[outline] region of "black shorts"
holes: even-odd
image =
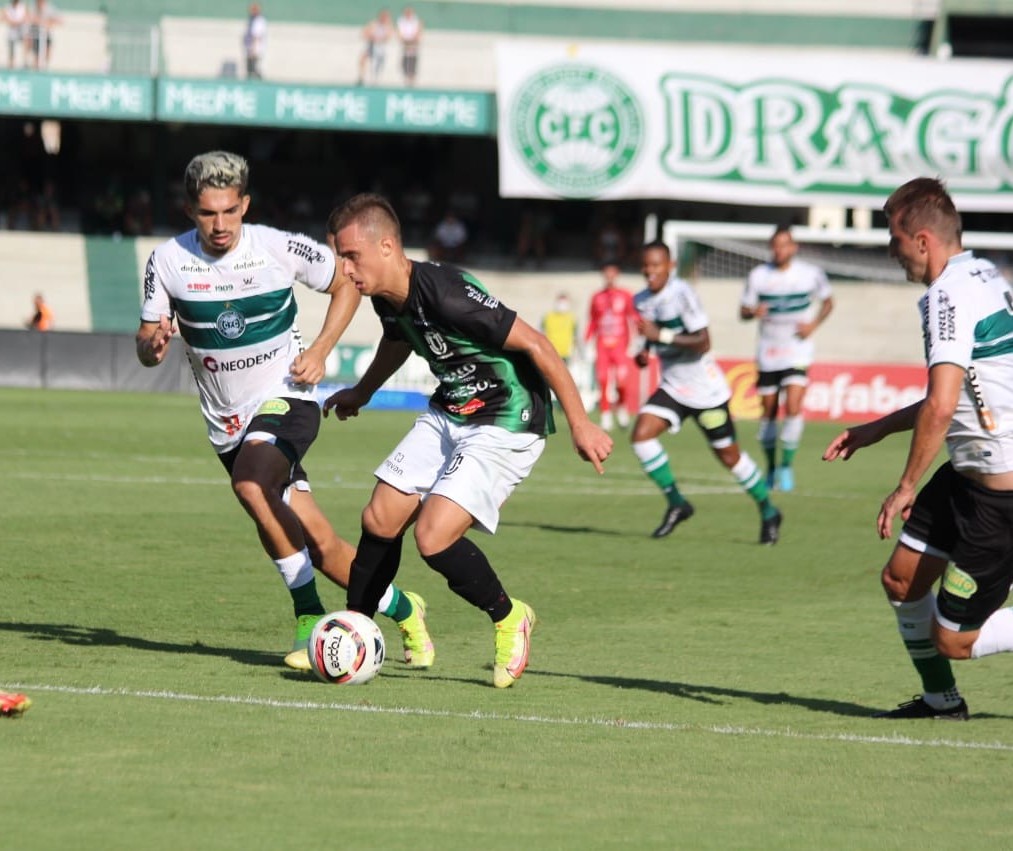
[[[780,370],[759,372],[756,381],[757,392],[761,395],[769,395],[789,384],[793,384],[805,386],[808,382],[807,369],[801,368],[790,368]]]
[[[658,389],[649,398],[644,408],[652,407],[665,409],[674,415],[655,414],[669,420],[676,428],[687,419],[693,419],[704,434],[712,448],[722,448],[736,442],[736,433],[728,402],[712,408],[704,409],[691,408],[677,401],[662,389]]]
[[[274,398],[266,401],[251,420],[246,430],[244,438],[257,433],[273,437],[273,443],[288,458],[292,466],[291,481],[308,481],[307,475],[301,464],[302,459],[318,435],[321,421],[321,409],[315,401],[287,398]],[[218,456],[231,476],[234,463],[244,444],[240,445]]]
[[[1005,602],[1013,582],[1013,492],[990,490],[959,474],[948,461],[940,467],[919,493],[902,533],[949,556],[950,562],[945,571],[938,594],[938,610],[942,618],[969,629],[976,629]]]

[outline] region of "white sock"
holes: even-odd
[[[748,489],[756,484],[761,479],[761,474],[757,465],[753,460],[745,451],[740,452],[740,459],[730,471],[735,479],[743,489],[748,491]]]
[[[977,639],[974,643],[971,650],[971,658],[978,658],[998,653],[1013,651],[1013,608],[1007,607],[998,610],[991,615],[982,626]]]
[[[782,424],[780,435],[781,442],[785,448],[792,449],[797,449],[800,443],[804,427],[804,418],[801,414],[791,417],[786,417]]]
[[[273,560],[288,589],[298,588],[307,584],[314,579],[312,562],[307,548],[303,548],[301,551],[290,556]]]
[[[394,598],[394,590],[393,585],[388,585],[377,606],[377,610],[388,616],[393,614],[387,610],[392,606]]]

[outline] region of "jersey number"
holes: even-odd
[[[242,430],[241,422],[238,415],[231,415],[227,416],[222,416],[221,419],[224,424],[226,432],[229,436],[234,436]]]

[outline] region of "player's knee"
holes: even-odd
[[[888,599],[894,602],[910,602],[924,595],[912,595],[912,587],[911,576],[903,575],[891,570],[891,564],[886,564],[881,573],[881,584]]]
[[[266,501],[265,489],[261,483],[254,480],[245,479],[233,479],[232,484],[232,488],[235,495],[241,504],[249,508],[257,505],[262,504]]]
[[[940,655],[952,660],[962,660],[971,658],[973,645],[978,635],[978,631],[970,632],[959,632],[941,627],[937,624],[934,630],[933,639],[936,648]]]

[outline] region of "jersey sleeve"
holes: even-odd
[[[697,295],[687,283],[682,287],[678,297],[678,310],[687,333],[695,333],[708,327],[709,322],[708,317]]]
[[[821,267],[813,266],[816,285],[816,295],[822,302],[832,297],[832,289],[825,271]]]
[[[172,317],[173,313],[168,292],[164,284],[162,276],[159,271],[158,252],[154,251],[149,257],[145,269],[143,281],[143,290],[140,316],[141,322],[159,322],[162,316]]]
[[[974,319],[970,304],[961,304],[958,298],[944,287],[936,284],[922,298],[923,332],[925,340],[927,366],[931,367],[941,363],[951,363],[964,368],[971,364],[974,338]]]
[[[279,255],[284,257],[284,262],[293,279],[317,291],[324,291],[328,289],[334,277],[336,258],[330,248],[317,242],[306,235],[277,231]]]
[[[498,299],[488,293],[480,283],[470,274],[462,272],[459,286],[449,288],[441,296],[441,313],[447,324],[474,341],[498,349],[502,349],[516,319],[516,312],[502,304]]]
[[[740,305],[749,309],[755,309],[759,303],[758,287],[759,279],[762,267],[757,267],[752,270],[747,277],[740,299]]]

